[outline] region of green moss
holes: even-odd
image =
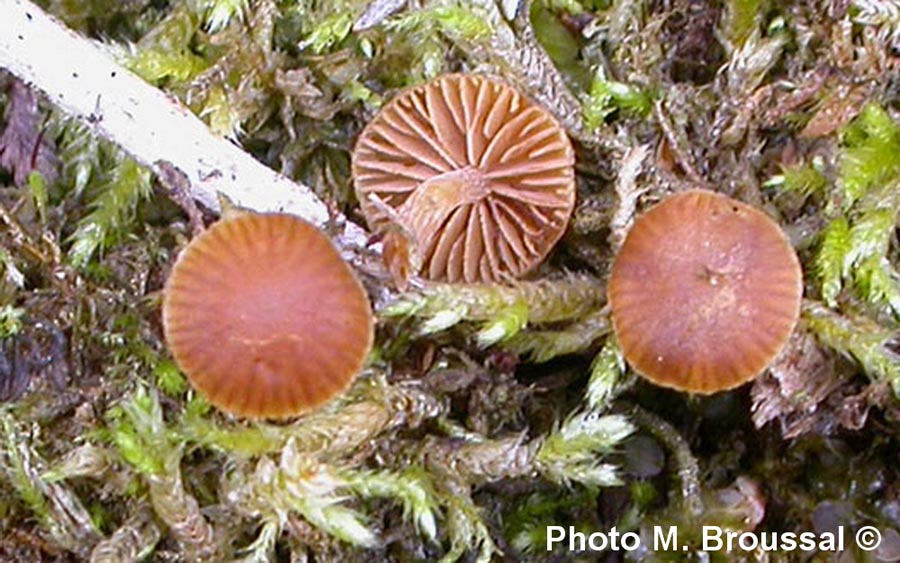
[[[384,308],[380,313],[388,317],[413,315],[427,319],[424,332],[434,332],[448,328],[463,320],[475,320],[494,321],[522,303],[528,303],[527,322],[536,324],[557,322],[581,318],[590,312],[605,300],[605,290],[596,280],[585,276],[570,276],[557,280],[542,280],[534,282],[519,282],[511,286],[484,284],[456,285],[446,284],[430,284],[421,291],[404,294]]]
[[[608,407],[619,391],[622,386],[622,381],[626,372],[626,366],[624,358],[614,337],[610,337],[593,360],[586,392],[586,401],[589,408],[602,411]]]
[[[205,26],[208,31],[212,33],[218,32],[224,28],[233,20],[239,20],[243,19],[243,14],[247,12],[249,8],[248,0],[215,0],[208,2],[208,6],[205,16]]]
[[[20,430],[17,422],[10,413],[0,411],[0,431],[2,431],[2,457],[0,457],[0,468],[15,491],[19,499],[38,520],[45,527],[50,527],[54,525],[51,511],[46,498],[35,481],[29,476],[29,461],[25,456],[29,453],[21,447],[26,446],[25,437]]]
[[[843,217],[836,219],[822,232],[820,245],[816,260],[816,273],[820,281],[823,299],[831,307],[837,306],[837,299],[843,286],[843,281],[847,271],[846,261],[851,249],[851,238],[849,222]]]
[[[824,344],[857,361],[868,376],[875,380],[888,382],[896,395],[900,396],[900,359],[890,346],[895,336],[894,330],[879,325],[865,317],[841,315],[827,309],[820,304],[810,303],[804,307],[803,316],[810,329]]]
[[[195,77],[207,67],[207,63],[201,58],[189,52],[172,52],[163,48],[140,50],[125,61],[125,66],[146,81],[157,84],[168,79],[178,82],[186,82]]]
[[[844,209],[849,209],[872,189],[891,183],[900,175],[900,160],[896,157],[900,149],[900,128],[890,117],[884,109],[874,104],[868,104],[862,111],[859,116],[842,131],[842,147],[840,161],[840,178],[844,191]]]
[[[828,185],[826,176],[813,164],[797,164],[783,168],[781,174],[773,177],[765,183],[767,187],[777,187],[784,191],[797,193],[804,197],[809,197],[815,195],[821,196],[825,194]]]
[[[122,157],[109,171],[103,183],[95,187],[96,193],[91,202],[92,211],[79,221],[77,228],[70,238],[71,244],[69,255],[71,262],[78,267],[85,267],[97,252],[107,246],[130,227],[137,204],[151,195],[150,173],[130,158]]]
[[[22,319],[25,313],[24,309],[14,307],[10,305],[5,305],[0,308],[0,340],[4,340],[19,333],[22,328]]]
[[[808,2],[793,3],[789,12],[757,0],[678,4],[592,0],[535,0],[528,18],[503,12],[522,3],[484,1],[371,2],[367,0],[132,2],[52,0],[44,2],[84,34],[114,42],[108,49],[270,167],[311,186],[326,202],[358,219],[350,175],[350,152],[360,130],[397,90],[445,72],[476,72],[503,77],[552,113],[575,141],[579,200],[595,202],[534,278],[505,286],[432,286],[397,297],[386,288],[368,251],[355,255],[372,295],[392,302],[380,311],[376,352],[350,392],[325,408],[285,422],[241,421],[216,410],[192,388],[162,348],[158,298],[174,256],[190,235],[178,206],[150,195],[150,175],[84,127],[53,115],[43,136],[56,142],[63,169],[58,184],[3,187],[0,203],[0,337],[45,360],[50,326],[64,334],[66,380],[57,359],[32,371],[29,394],[4,410],[0,453],[0,524],[23,559],[90,558],[94,545],[136,558],[394,560],[409,552],[433,560],[543,559],[547,523],[591,531],[610,526],[597,511],[598,487],[624,482],[621,511],[601,508],[622,529],[644,529],[657,522],[678,524],[690,541],[703,514],[734,526],[735,475],[764,483],[766,520],[757,529],[790,529],[824,502],[852,503],[855,521],[884,521],[882,484],[898,481],[897,471],[885,463],[897,442],[887,388],[900,389],[896,340],[898,315],[896,220],[900,203],[896,89],[882,66],[894,29],[865,2],[852,1],[848,14],[855,28]],[[653,387],[630,374],[612,337],[604,287],[613,253],[609,246],[611,217],[625,225],[613,188],[623,180],[623,154],[649,153],[636,177],[636,212],[687,184],[705,183],[769,209],[777,206],[785,229],[817,244],[800,248],[807,276],[802,328],[843,358],[825,366],[837,389],[811,413],[810,438],[781,439],[778,426],[756,431],[749,422],[745,390],[697,400]],[[796,116],[808,114],[820,91],[839,92],[855,83],[835,119],[858,117],[831,136],[797,139]],[[633,451],[621,441],[633,430],[647,433],[666,449],[664,474],[639,480],[620,467]],[[390,8],[367,30],[351,29],[359,14],[376,6]],[[859,476],[836,479],[819,467],[844,467],[857,462]],[[866,427],[837,431],[859,412],[869,415]],[[38,534],[48,550],[33,556],[24,539]],[[775,171],[762,195],[754,186]]]
[[[311,33],[298,44],[298,48],[302,50],[309,50],[315,54],[322,54],[333,49],[343,42],[350,34],[353,23],[353,14],[346,12],[338,12],[329,16],[319,23]]]
[[[616,465],[598,462],[597,455],[608,453],[622,441],[634,432],[635,428],[626,417],[619,415],[600,416],[596,411],[584,411],[572,415],[554,432],[547,437],[537,455],[538,463],[544,466],[544,470],[549,477],[562,483],[575,482],[594,487],[612,486],[622,484]]]
[[[651,112],[652,102],[650,97],[638,87],[606,79],[598,71],[593,80],[584,107],[583,114],[586,127],[590,130],[595,130],[605,123],[610,116],[617,112],[644,118]]]
[[[443,6],[434,6],[421,10],[411,11],[388,20],[386,24],[387,29],[400,34],[409,35],[414,35],[438,32],[446,34],[453,38],[471,41],[479,41],[485,39],[491,34],[492,30],[486,19],[479,9],[462,4],[451,4]]]
[[[527,495],[524,499],[512,506],[503,519],[507,534],[513,547],[521,553],[534,555],[546,552],[548,523],[567,527],[572,526],[579,531],[590,533],[598,527],[598,523],[588,520],[588,515],[583,513],[579,509],[590,504],[596,494],[591,488],[579,487],[573,489],[566,495],[540,492]]]
[[[816,271],[821,284],[822,297],[829,306],[835,306],[842,289],[848,287],[879,314],[892,314],[900,317],[900,288],[898,275],[889,258],[893,233],[900,208],[900,165],[896,156],[900,150],[900,128],[881,107],[870,104],[866,106],[858,117],[841,131],[842,143],[839,156],[839,176],[835,199],[840,202],[840,214],[820,233],[820,243],[815,259]]]
[[[169,360],[161,360],[154,366],[153,371],[157,387],[166,394],[173,396],[181,396],[187,389],[187,382],[175,363]]]
[[[764,3],[760,0],[730,0],[726,3],[725,30],[725,34],[729,41],[738,48],[742,46],[748,37],[757,29],[761,15],[761,9]]]
[[[567,6],[551,6],[546,2],[532,2],[530,18],[536,37],[556,66],[568,75],[580,82],[587,82],[589,75],[587,71],[581,64],[580,53],[581,45],[578,38],[564,25],[554,11],[562,9],[569,11],[576,8],[580,13],[581,7],[575,2],[569,2]]]

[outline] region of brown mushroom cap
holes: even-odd
[[[243,417],[280,418],[292,416],[320,405],[347,388],[362,367],[373,341],[373,318],[367,295],[352,270],[342,259],[329,240],[311,224],[290,215],[261,215],[248,213],[219,221],[192,241],[180,255],[167,282],[163,307],[163,320],[166,339],[175,359],[194,386],[215,406]]]
[[[479,75],[446,75],[430,83],[407,90],[388,103],[362,133],[353,155],[353,177],[362,209],[372,230],[383,231],[391,221],[397,221],[410,234],[421,261],[421,274],[431,280],[476,282],[518,277],[539,265],[562,235],[573,209],[575,198],[574,151],[563,129],[548,112],[536,105],[508,85]],[[376,199],[395,211],[395,218],[390,217]]]
[[[787,342],[798,320],[802,293],[802,274],[797,256],[780,227],[761,211],[725,196],[708,191],[694,190],[671,196],[645,213],[635,223],[615,260],[608,290],[616,334],[625,356],[635,370],[659,385],[705,394],[736,387],[754,378],[771,362]]]

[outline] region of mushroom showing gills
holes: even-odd
[[[214,405],[233,414],[256,418],[285,418],[315,408],[347,388],[362,367],[373,341],[373,318],[367,295],[351,269],[341,258],[329,240],[312,225],[289,215],[263,215],[247,213],[219,221],[192,241],[179,256],[167,283],[163,306],[163,320],[166,339],[172,353],[194,387]]]
[[[411,266],[429,280],[469,283],[517,278],[538,266],[563,234],[575,202],[574,157],[572,146],[558,122],[547,112],[506,84],[476,75],[446,75],[430,83],[407,90],[388,103],[361,134],[353,155],[353,175],[358,198],[371,229],[387,233],[385,242],[386,258],[397,231],[389,231],[392,225],[402,231],[419,263]]]
[[[797,323],[802,295],[802,274],[797,256],[780,228],[761,211],[725,196],[708,191],[693,190],[670,197],[648,211],[635,222],[615,260],[608,290],[615,330],[626,359],[635,370],[658,385],[704,394],[734,388],[756,377],[783,348]]]

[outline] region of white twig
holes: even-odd
[[[173,98],[148,84],[110,59],[98,46],[68,29],[28,0],[0,0],[0,65],[48,96],[51,102],[67,113],[85,122],[95,133],[113,142],[142,164],[156,170],[159,162],[169,162],[188,176],[195,199],[213,209],[218,209],[217,193],[222,193],[239,206],[263,212],[274,211],[292,213],[320,226],[329,221],[329,213],[325,204],[307,187],[296,183],[264,166],[234,144],[213,135],[205,124]],[[346,220],[342,241],[343,245],[362,246],[365,242],[365,230]]]

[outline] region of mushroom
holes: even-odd
[[[223,219],[195,238],[178,257],[166,286],[163,307],[163,323],[166,340],[178,364],[194,387],[216,407],[237,415],[256,418],[285,418],[315,408],[346,389],[360,370],[373,342],[373,318],[367,295],[351,268],[344,262],[327,237],[310,224],[290,215],[241,213],[231,218]]]
[[[635,222],[614,262],[608,292],[616,335],[628,363],[639,373],[659,385],[704,394],[730,389],[749,381],[762,372],[786,344],[798,320],[802,294],[802,273],[796,254],[779,226],[761,211],[726,196],[703,190],[692,190],[671,196],[645,213]]]
[[[482,76],[453,74],[405,91],[389,102],[363,131],[354,150],[352,164],[355,187],[364,214],[371,229],[386,234],[385,248],[391,256],[415,255],[412,268],[431,280],[468,283],[503,280],[522,276],[540,264],[564,232],[575,203],[574,151],[563,129],[551,115],[506,84]],[[398,236],[406,238],[412,252],[407,252],[395,241]]]

